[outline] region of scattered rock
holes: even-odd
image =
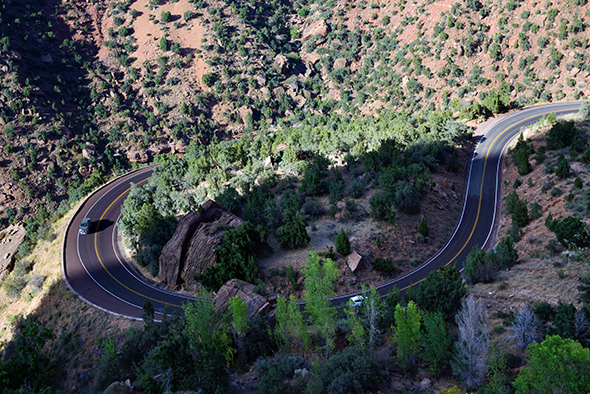
[[[40,61],[44,63],[53,63],[54,60],[50,54],[45,54],[47,55],[43,55],[40,57]]]
[[[249,120],[250,121],[252,120],[253,112],[252,108],[248,106],[243,106],[238,109],[238,114],[244,124],[247,124]]]
[[[352,252],[352,253],[347,256],[347,261],[348,265],[352,272],[354,272],[362,261],[362,256],[355,251]]]
[[[94,156],[96,152],[96,146],[93,144],[89,142],[86,143],[86,148],[83,149],[82,152],[83,157],[88,160]]]
[[[130,162],[143,163],[144,163],[148,162],[149,158],[147,151],[138,151],[134,150],[134,151],[127,152],[125,155]]]
[[[427,378],[426,378],[422,380],[420,384],[420,389],[423,391],[429,390],[431,387],[431,380]]]
[[[273,64],[274,66],[280,74],[285,75],[289,67],[289,61],[287,57],[284,55],[280,54],[276,56]]]
[[[347,65],[347,60],[344,58],[339,58],[334,61],[333,69],[336,69],[334,70],[345,68]]]
[[[269,156],[264,160],[264,166],[267,167],[271,167],[272,169],[272,158],[273,157]]]
[[[282,87],[280,86],[274,89],[273,88],[273,93],[276,98],[278,98],[283,95],[285,94],[285,89]]]
[[[328,26],[324,20],[320,19],[309,26],[305,28],[302,34],[302,40],[304,41],[312,37],[319,35],[326,37],[328,33]]]

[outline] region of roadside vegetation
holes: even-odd
[[[421,253],[406,251],[439,249],[446,240],[429,208],[444,211],[450,227],[453,206],[440,203],[458,194],[454,184],[440,190],[443,177],[464,172],[473,126],[493,115],[535,103],[582,99],[589,95],[588,30],[590,11],[586,0],[556,2],[476,1],[394,3],[313,1],[137,0],[79,2],[74,0],[13,0],[0,3],[0,227],[22,223],[28,233],[0,287],[1,354],[0,385],[4,391],[97,391],[130,378],[131,386],[142,391],[357,392],[440,388],[444,392],[583,392],[589,385],[587,367],[590,362],[590,272],[588,268],[590,197],[588,190],[590,107],[585,101],[577,118],[559,120],[550,115],[514,143],[505,161],[512,180],[504,184],[503,219],[496,247],[486,252],[476,247],[463,264],[463,274],[453,265],[430,274],[420,286],[379,298],[372,285],[412,269],[423,261]],[[196,303],[186,305],[184,313],[155,324],[151,304],[144,305],[144,322],[123,321],[90,307],[70,293],[60,274],[60,237],[75,203],[109,179],[145,163],[160,163],[146,185],[132,189],[119,224],[137,263],[156,278],[160,252],[182,216],[212,199],[245,220],[245,224],[225,234],[219,262],[200,278],[206,288]],[[368,275],[362,279],[338,276],[345,257],[362,243],[344,225],[330,234],[335,247],[308,253],[302,266],[274,268],[272,279],[259,270],[260,251],[274,244],[276,254],[311,247],[318,221],[346,216],[355,223],[371,221],[378,230],[366,243]],[[250,315],[238,297],[225,312],[212,308],[211,296],[226,280],[237,277],[255,283],[259,292],[280,293],[274,318]],[[362,304],[330,309],[326,300],[342,288],[363,292]],[[395,231],[414,234],[411,241],[395,242]],[[516,277],[531,288],[519,292]],[[553,292],[537,290],[535,280]],[[297,307],[300,300],[308,302],[304,312]]]

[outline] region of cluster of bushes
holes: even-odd
[[[501,270],[505,270],[510,268],[518,261],[518,254],[514,248],[514,244],[511,237],[506,237],[499,242],[493,250],[487,253],[478,246],[475,246],[469,254],[463,264],[465,274],[469,281],[474,284],[480,282],[489,282],[495,280],[497,273]]]

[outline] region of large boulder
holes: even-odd
[[[0,232],[0,280],[1,280],[12,271],[13,265],[13,257],[24,240],[26,232],[25,228],[21,225],[10,225],[9,227],[1,231]]]
[[[248,318],[261,313],[267,313],[271,308],[271,303],[266,297],[255,292],[255,286],[247,282],[237,279],[232,279],[223,285],[216,294],[214,301],[214,305],[217,310],[224,310],[228,308],[229,302],[233,297],[237,296],[241,298],[248,307]]]
[[[159,261],[159,280],[173,289],[178,289],[183,285],[187,291],[195,291],[198,287],[198,283],[195,279],[195,276],[202,273],[217,262],[217,247],[222,241],[223,235],[228,228],[238,226],[243,223],[241,219],[210,199],[202,207],[202,212],[191,212],[182,218],[173,236],[163,248]]]
[[[328,33],[328,26],[324,20],[321,19],[311,24],[306,28],[305,28],[302,34],[302,40],[304,41],[312,37],[319,35],[326,37]]]

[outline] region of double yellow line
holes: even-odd
[[[104,264],[100,256],[97,245],[97,232],[95,232],[94,237],[94,246],[96,255],[100,263],[104,270],[108,273],[110,277],[120,285],[127,290],[148,300],[159,303],[175,307],[181,307],[181,305],[170,303],[157,299],[148,296],[137,291],[132,289],[123,283],[112,274]],[[107,213],[115,203],[131,190],[131,186],[122,193],[114,200],[110,204],[103,213],[98,222],[97,227],[98,228],[100,227],[100,223],[104,218]],[[136,184],[137,185],[147,182],[147,179],[141,181]],[[116,225],[116,223],[113,224]]]
[[[456,260],[458,256],[462,253],[469,243],[474,233],[477,226],[481,210],[484,183],[487,164],[490,152],[497,140],[506,132],[510,129],[520,124],[533,118],[553,113],[571,111],[578,107],[571,107],[553,111],[549,111],[530,116],[508,126],[499,134],[495,137],[486,153],[480,189],[480,195],[478,204],[478,208],[474,224],[469,236],[461,248],[451,260],[443,266],[447,266]],[[124,288],[129,291],[139,296],[151,301],[175,307],[181,307],[181,305],[166,302],[148,296],[130,288],[113,275],[104,264],[100,256],[97,245],[97,234],[95,231],[94,240],[94,246],[96,255],[103,269],[109,274],[111,278]],[[98,227],[106,214],[116,202],[132,189],[128,188],[115,199],[105,210],[99,220],[97,227]],[[422,279],[399,290],[403,291],[422,282],[425,278]],[[139,185],[147,181],[146,179],[136,183]],[[466,199],[468,191],[466,189]]]
[[[443,265],[446,267],[456,260],[459,255],[464,251],[471,239],[475,231],[480,215],[482,202],[484,181],[485,181],[485,176],[489,154],[496,141],[506,132],[510,129],[524,122],[537,117],[541,117],[548,114],[559,112],[567,112],[575,109],[578,107],[571,107],[569,108],[544,112],[540,114],[536,114],[523,119],[507,127],[499,134],[495,137],[487,151],[485,156],[484,165],[480,189],[480,195],[478,204],[478,208],[475,221],[473,227],[469,236],[462,247],[451,260]],[[420,283],[426,279],[424,278],[399,290],[403,291]],[[466,195],[467,197],[468,190],[466,190]]]

